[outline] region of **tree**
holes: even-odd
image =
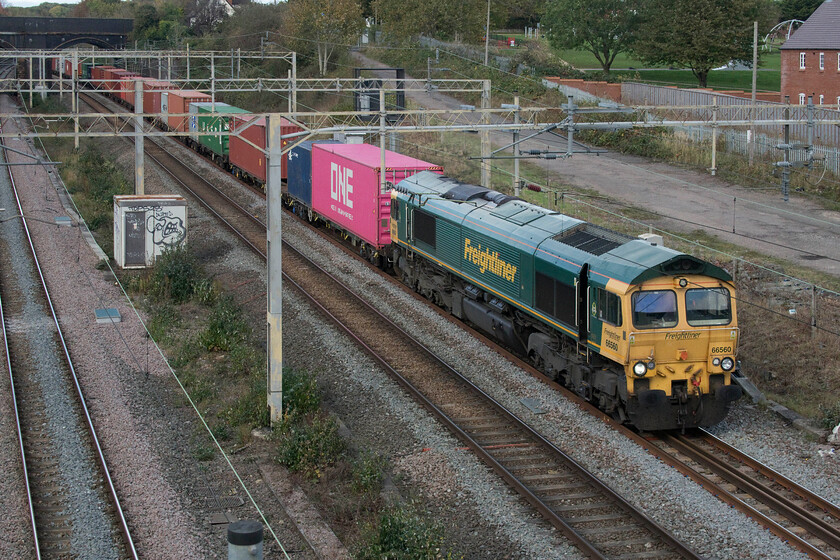
[[[516,29],[520,29],[524,27],[535,27],[537,23],[541,21],[546,8],[546,4],[545,0],[517,0],[508,4],[509,8],[508,19],[504,26],[505,28]]]
[[[336,50],[357,43],[364,25],[358,0],[289,0],[287,6],[288,18],[286,23],[291,36],[302,38],[297,40],[299,51],[306,51],[306,43],[314,44],[317,55],[319,72],[322,76],[326,74],[329,63]]]
[[[73,15],[77,17],[100,17],[105,18],[120,17],[126,10],[130,9],[127,4],[124,7],[119,0],[82,0],[82,2],[76,5],[73,11]]]
[[[187,19],[190,27],[197,35],[201,35],[210,31],[226,17],[226,11],[223,5],[224,0],[192,0],[187,9]]]
[[[456,2],[449,0],[374,0],[373,4],[375,12],[386,33],[398,38],[421,35],[458,41],[479,41],[484,35],[484,27],[486,23],[487,0],[463,0]],[[491,5],[491,16],[494,22],[502,9],[498,1]],[[508,13],[506,7],[503,12]],[[491,28],[495,25],[491,21]]]
[[[787,21],[792,19],[807,20],[814,11],[822,4],[823,0],[782,0],[780,3],[780,14],[779,21]]]
[[[136,11],[134,27],[133,31],[135,39],[142,39],[153,38],[157,32],[160,20],[157,10],[153,5],[146,4],[138,7]]]
[[[592,53],[600,63],[604,72],[608,74],[617,54],[626,50],[631,42],[639,22],[639,15],[640,0],[551,0],[546,7],[546,13],[541,22],[544,29],[549,27],[548,38],[551,45],[558,49],[582,49]]]
[[[752,62],[753,21],[758,21],[760,34],[766,33],[775,20],[776,10],[772,0],[647,0],[644,4],[643,20],[633,47],[634,52],[648,63],[690,68],[698,80],[700,87],[706,87],[709,71],[733,60]]]

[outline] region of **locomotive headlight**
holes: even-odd
[[[636,376],[641,377],[645,376],[648,368],[646,363],[641,361],[636,363],[633,367],[633,371]]]
[[[734,360],[730,357],[726,357],[721,360],[721,364],[720,364],[722,369],[727,372],[733,369],[734,365]]]
[[[714,357],[712,361],[713,366],[717,367],[720,366],[721,360],[719,357]]]

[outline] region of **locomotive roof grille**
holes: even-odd
[[[461,183],[455,183],[457,184],[441,195],[445,199],[459,201],[469,201],[481,199],[491,202],[499,206],[512,200],[520,200],[519,198],[486,188],[478,186]]]
[[[468,201],[484,197],[485,193],[490,192],[489,189],[474,185],[459,183],[441,195],[443,198],[451,200],[462,201]]]
[[[589,224],[581,224],[554,236],[554,239],[562,243],[594,255],[599,256],[632,240],[633,238],[610,230]]]

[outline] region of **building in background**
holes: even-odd
[[[814,105],[840,105],[840,0],[826,0],[781,47],[781,102],[788,96],[792,104],[806,104],[808,97],[812,97]]]

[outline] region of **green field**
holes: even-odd
[[[640,60],[622,52],[616,58],[612,66],[611,74],[627,80],[636,80],[663,85],[673,85],[687,87],[698,87],[698,81],[689,70],[677,69],[673,70],[663,67],[653,67],[646,65]],[[757,78],[757,91],[780,92],[780,52],[776,50],[769,53],[760,53],[759,72]],[[752,71],[727,70],[711,71],[708,81],[708,88],[750,91],[752,86]],[[600,73],[601,67],[594,55],[586,51],[566,49],[553,51],[562,59],[577,68]],[[501,34],[515,38],[520,46],[525,34],[518,33]]]
[[[698,82],[690,70],[646,69],[648,70],[620,71],[614,71],[610,73],[616,76],[621,76],[628,81],[639,81],[661,85],[672,85],[686,87],[698,87]],[[707,87],[715,89],[752,91],[752,71],[725,70],[711,71],[708,78]],[[757,91],[763,91],[780,92],[780,72],[771,70],[759,70],[757,77]]]

